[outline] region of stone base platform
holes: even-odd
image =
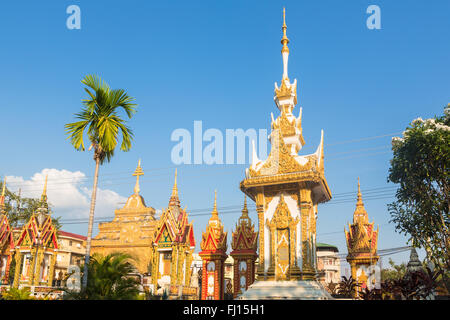
[[[238,300],[317,300],[332,300],[334,299],[323,287],[319,282],[311,280],[310,281],[304,280],[298,281],[255,281],[244,293],[237,297]]]

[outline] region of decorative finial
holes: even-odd
[[[175,170],[175,174],[174,183],[171,196],[169,201],[169,205],[179,205],[180,203],[178,194],[177,181],[177,167]]]
[[[361,203],[362,205],[362,196],[360,186],[360,179],[358,176],[358,186],[357,199],[357,203],[359,204]]]
[[[5,175],[2,189],[2,193],[0,197],[0,214],[3,213],[4,209],[4,204],[6,188],[6,177]]]
[[[177,169],[176,167],[175,172],[174,184],[172,192],[172,196],[177,195],[178,195],[177,180]]]
[[[44,185],[43,192],[41,196],[41,202],[47,202],[47,188],[48,174],[46,174],[45,179]]]
[[[248,219],[248,213],[247,202],[247,198],[245,194],[244,196],[244,206],[242,210],[241,220],[242,219]]]
[[[138,165],[135,171],[135,172],[131,175],[136,176],[136,183],[134,188],[134,192],[135,194],[139,194],[140,191],[139,178],[142,175],[144,175],[144,173],[141,166],[141,159],[139,159],[138,164]]]
[[[368,223],[368,215],[365,209],[364,204],[362,199],[362,195],[360,187],[360,181],[358,176],[358,187],[357,198],[356,209],[354,213],[354,223],[359,222],[364,223]]]
[[[283,79],[281,80],[288,79],[288,71],[287,73],[288,65],[288,61],[289,49],[287,45],[289,43],[289,39],[287,37],[286,33],[287,27],[285,17],[285,8],[283,8],[283,27],[282,25],[283,36],[281,42],[283,46],[281,51],[283,58]]]
[[[217,190],[215,190],[214,206],[213,207],[212,213],[212,217],[216,218],[218,217],[217,204]]]
[[[6,185],[6,177],[5,175],[4,179],[2,191],[2,195],[1,195],[3,199],[5,197]]]

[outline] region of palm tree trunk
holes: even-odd
[[[86,247],[86,253],[85,260],[83,278],[82,283],[82,287],[84,290],[87,286],[88,274],[88,268],[90,257],[91,242],[93,225],[95,205],[96,203],[96,198],[98,179],[99,166],[100,162],[100,158],[95,156],[96,165],[94,178],[94,182],[91,200],[88,231]]]

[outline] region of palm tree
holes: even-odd
[[[116,252],[105,256],[98,254],[94,254],[86,270],[86,265],[82,267],[83,274],[88,270],[90,275],[88,281],[87,286],[83,288],[80,292],[66,291],[65,299],[84,300],[124,300],[137,299],[139,294],[139,281],[131,276],[130,274],[136,273],[136,268],[132,265],[133,258],[128,254]]]
[[[123,89],[118,89],[112,90],[100,77],[93,75],[87,75],[81,82],[89,88],[84,88],[90,98],[82,100],[83,106],[82,111],[74,115],[79,121],[71,123],[65,125],[66,133],[71,140],[72,145],[79,151],[84,151],[85,147],[83,138],[86,130],[87,136],[91,144],[89,150],[94,149],[95,173],[91,200],[88,231],[86,250],[85,266],[89,264],[92,233],[98,179],[99,165],[103,164],[105,161],[109,162],[114,154],[114,151],[118,143],[119,129],[122,135],[122,142],[120,148],[123,151],[128,151],[131,147],[131,143],[133,135],[132,130],[127,126],[125,121],[118,114],[121,107],[126,114],[130,119],[136,111],[136,104],[133,104],[134,98],[129,96]],[[85,288],[87,284],[88,272],[86,271],[83,276],[82,284]]]

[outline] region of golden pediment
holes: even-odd
[[[295,226],[298,222],[298,218],[293,218],[285,201],[284,198],[283,194],[281,194],[279,203],[278,204],[274,214],[270,222],[267,218],[267,223],[270,228],[281,229],[286,229],[286,228]]]
[[[297,88],[295,80],[293,84],[289,84],[289,80],[288,78],[281,80],[281,85],[279,88],[275,88],[275,93],[276,97],[280,100],[287,99],[294,97],[294,103],[296,106],[297,102]]]
[[[303,165],[296,161],[295,156],[291,154],[291,152],[281,136],[280,130],[275,130],[275,135],[272,144],[272,148],[268,158],[263,166],[257,171],[252,168],[249,169],[250,177],[256,177],[264,175],[267,173],[270,175],[290,173],[309,170],[316,166],[317,161],[310,156],[308,157],[308,161]]]

